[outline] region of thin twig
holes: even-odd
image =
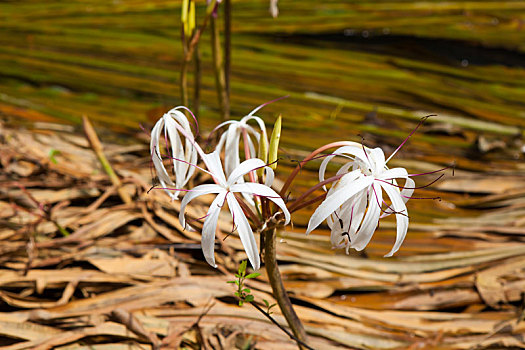
[[[83,115],[83,126],[85,135],[91,147],[95,153],[102,167],[109,177],[112,183],[117,189],[118,194],[124,203],[128,204],[132,202],[131,198],[122,186],[122,184],[118,176],[117,176],[103,152],[103,147],[94,129],[87,116]]]
[[[291,338],[300,344],[304,347],[309,350],[314,350],[314,349],[296,337],[285,328],[278,323],[270,314],[263,310],[260,306],[253,302],[249,303],[265,316],[275,325],[279,328]]]

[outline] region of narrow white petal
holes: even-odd
[[[325,176],[326,168],[331,159],[335,157],[335,155],[331,155],[324,158],[322,162],[319,169],[319,182],[321,182],[325,180]],[[326,192],[326,186],[323,186],[323,188]]]
[[[172,160],[174,168],[175,174],[175,179],[176,183],[181,184],[181,180],[185,178],[186,171],[189,165],[180,160],[188,161],[184,157],[184,149],[182,145],[182,142],[177,129],[175,125],[177,123],[169,116],[165,114],[165,128],[168,134],[168,138],[170,142],[171,146],[171,156],[176,159]]]
[[[402,190],[401,191],[401,195],[403,199],[404,204],[405,203],[409,200],[413,193],[414,192],[415,184],[414,180],[409,177],[407,177],[406,181]]]
[[[315,211],[310,219],[306,233],[309,234],[314,229],[333,212],[352,196],[368,187],[373,181],[373,177],[363,177],[349,183],[345,186],[341,186],[330,195],[325,198],[325,199]]]
[[[229,189],[233,192],[248,193],[253,195],[257,195],[268,198],[270,200],[280,207],[283,212],[285,216],[285,224],[289,223],[291,218],[288,210],[283,200],[274,190],[267,186],[262,184],[247,182],[248,183],[236,184],[232,185]]]
[[[343,227],[342,232],[348,232],[352,238],[361,224],[363,218],[365,213],[367,201],[367,191],[361,191],[353,196],[342,205],[338,213],[339,218],[343,221]],[[341,225],[337,221],[336,224]]]
[[[353,161],[352,161],[345,164],[337,171],[336,175],[340,175],[349,172],[351,167],[353,167],[354,163]]]
[[[230,186],[238,182],[240,178],[252,171],[256,168],[265,166],[265,163],[261,160],[257,158],[252,158],[244,161],[235,168],[230,174],[227,181],[227,185]]]
[[[265,174],[266,176],[265,181],[265,185],[269,187],[270,187],[273,185],[274,179],[274,173],[273,169],[269,167],[265,167]]]
[[[150,147],[151,159],[155,169],[155,171],[159,180],[161,187],[165,188],[169,187],[178,187],[172,180],[163,164],[162,157],[160,149],[160,136],[162,129],[164,125],[164,120],[162,117],[156,124],[152,130],[151,135]],[[178,199],[179,190],[175,192],[165,189],[165,192],[174,200]]]
[[[377,227],[379,220],[381,210],[380,206],[382,203],[382,192],[381,188],[378,184],[374,183],[370,188],[368,196],[368,211],[367,211],[357,235],[356,239],[352,243],[352,247],[359,251],[364,249],[371,239]]]
[[[219,193],[211,204],[207,213],[207,216],[204,222],[202,230],[202,238],[201,245],[204,256],[206,260],[211,266],[216,267],[214,256],[214,251],[215,235],[217,227],[217,223],[220,212],[226,196],[226,192],[222,192],[224,193]]]
[[[333,214],[329,216],[328,216],[326,220],[327,224],[330,229],[332,229],[333,226],[337,220],[337,217]]]
[[[207,167],[209,171],[215,179],[221,186],[226,187],[226,180],[222,166],[219,154],[216,150],[213,153],[205,154],[203,160]]]
[[[257,156],[257,154],[255,149],[254,144],[250,136],[248,135],[247,134],[248,145],[250,152],[250,158],[256,158]]]
[[[330,242],[331,240],[332,247],[336,247],[337,246],[344,240],[344,236],[341,234],[344,232],[344,228],[342,228],[339,219],[336,215],[332,215],[327,218],[327,222],[330,221],[332,222],[332,226],[329,225],[331,229]]]
[[[185,159],[189,159],[190,164],[197,164],[197,161],[198,153],[196,149],[193,145],[191,141],[187,140],[186,141],[186,154]],[[184,185],[187,183],[194,173],[196,169],[196,167],[194,166],[190,166],[187,171],[186,175],[184,179]]]
[[[355,170],[351,172],[344,175],[343,177],[333,184],[333,186],[328,190],[327,197],[342,187],[348,186],[357,179],[359,178],[363,178],[365,177],[360,170]]]
[[[351,226],[351,231],[355,234],[362,221],[365,214],[366,207],[368,199],[367,198],[366,192],[362,192],[356,195],[356,199],[353,203],[354,207],[353,208],[353,214]]]
[[[225,151],[224,158],[224,166],[227,176],[237,167],[240,162],[239,148],[240,146],[240,129],[238,124],[231,124],[226,132],[226,137],[224,151]]]
[[[172,109],[167,113],[187,131],[193,136],[193,134],[188,120],[185,114],[180,111],[181,106]]]
[[[216,146],[215,151],[219,152],[219,154],[224,146],[226,138],[227,133],[224,133],[220,135],[219,141]]]
[[[186,205],[192,200],[198,197],[206,194],[226,192],[226,190],[220,186],[213,184],[205,184],[197,186],[190,191],[186,193],[181,203],[181,206],[179,214],[179,220],[183,228],[185,225],[185,219],[184,214]]]
[[[408,176],[408,172],[403,168],[393,168],[382,172],[379,176],[378,174],[377,178],[384,180],[400,178],[407,178]]]
[[[160,135],[160,131],[163,125],[164,125],[164,121],[161,117],[154,126],[151,132],[150,149],[150,153],[152,154],[156,151],[158,151],[158,146]]]
[[[376,171],[381,171],[385,166],[385,156],[383,150],[380,148],[376,148],[372,149],[369,149],[370,153],[369,155],[370,159],[373,163],[373,167],[374,167]]]
[[[257,271],[260,267],[260,261],[258,248],[253,232],[247,219],[238,202],[234,195],[230,191],[226,196],[231,213],[240,238],[252,267]]]
[[[371,155],[365,155],[363,148],[364,147],[352,146],[342,146],[332,153],[334,154],[338,154],[342,155],[344,154],[356,157],[366,162],[368,158]],[[369,149],[366,150],[369,151]]]
[[[396,240],[394,245],[390,252],[384,256],[389,257],[393,255],[399,249],[405,238],[407,233],[409,221],[408,212],[402,197],[397,189],[393,187],[386,184],[381,185],[391,200],[393,209],[398,212],[403,214],[396,214],[397,228]]]
[[[240,122],[236,120],[228,120],[230,121],[226,121],[221,123],[217,126],[216,125],[215,130],[217,130],[224,126],[232,124],[237,124]]]
[[[246,116],[241,119],[241,122],[247,123],[250,120],[255,120],[259,126],[259,128],[262,130],[260,131],[266,132],[266,127],[264,121],[259,117],[253,115],[252,113],[253,113],[257,110],[255,110],[250,113],[250,114]]]

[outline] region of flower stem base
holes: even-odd
[[[277,301],[283,315],[287,321],[295,337],[304,343],[307,343],[307,337],[304,328],[293,307],[284,287],[279,269],[277,264],[276,251],[276,228],[269,228],[260,233],[264,235],[265,247],[265,253],[264,257],[265,261],[265,265],[268,276],[273,292],[274,297]],[[299,343],[298,343],[300,350],[305,348]]]

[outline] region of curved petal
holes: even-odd
[[[226,187],[226,180],[222,166],[219,154],[216,150],[214,152],[204,155],[203,160],[212,176],[213,176],[220,186]]]
[[[257,154],[255,148],[254,143],[250,136],[248,134],[247,136],[247,140],[250,154],[250,158],[257,158]]]
[[[259,253],[256,241],[253,232],[247,219],[238,202],[234,195],[231,192],[226,195],[227,202],[228,200],[228,205],[241,240],[247,254],[249,260],[253,268],[257,271],[260,267],[260,262]]]
[[[353,161],[352,161],[345,164],[337,171],[336,175],[340,175],[349,172],[350,168],[353,167],[354,163]]]
[[[227,181],[227,186],[231,186],[236,183],[237,183],[240,178],[257,168],[267,166],[261,159],[256,158],[252,158],[244,161],[235,168],[230,174]],[[273,169],[270,174],[273,181]]]
[[[216,263],[215,265],[214,253],[215,235],[217,227],[217,223],[219,215],[226,195],[226,191],[217,195],[217,196],[211,204],[207,213],[207,216],[204,222],[202,230],[202,236],[201,247],[205,258],[208,263],[213,267],[217,267]]]
[[[404,203],[405,203],[409,200],[413,193],[415,188],[415,184],[414,180],[409,177],[406,169],[402,168],[394,168],[386,171],[377,178],[387,181],[392,179],[401,178],[405,179],[405,183],[400,192]],[[397,182],[394,181],[394,184],[397,190]]]
[[[265,169],[265,185],[269,187],[270,187],[273,185],[274,179],[274,172],[272,168],[267,166],[267,167],[263,168]]]
[[[370,189],[368,195],[368,209],[358,232],[356,238],[352,243],[352,247],[359,251],[363,250],[370,241],[377,227],[379,220],[381,209],[379,205],[382,203],[382,191],[380,186],[374,183]]]
[[[361,224],[363,217],[365,213],[367,201],[367,195],[366,191],[361,191],[345,202],[341,207],[339,211],[339,217],[343,220],[344,228],[344,232],[348,231],[350,235],[354,235]]]
[[[392,203],[392,206],[395,211],[402,214],[396,214],[397,228],[396,239],[395,243],[393,247],[389,253],[384,256],[389,257],[393,255],[399,249],[405,238],[407,233],[409,221],[407,209],[403,200],[397,188],[395,188],[386,184],[381,184],[386,193],[389,197]]]
[[[334,151],[331,155],[327,156],[323,161],[319,169],[319,181],[321,182],[325,180],[325,176],[326,168],[331,159],[333,159],[336,155],[351,156],[366,160],[366,156],[362,148],[355,146],[343,146]],[[350,162],[346,163],[337,171],[338,176],[342,171],[347,171],[354,163],[353,159]],[[325,186],[322,187],[326,190]]]
[[[387,170],[383,172],[376,177],[379,179],[386,180],[400,178],[406,178],[408,177],[408,173],[405,168],[401,168],[397,167],[399,168],[394,168]]]
[[[176,121],[166,114],[162,117],[165,119],[165,126],[171,146],[171,156],[175,158],[187,161],[185,157],[183,145],[177,129],[175,125]],[[187,163],[175,160],[173,160],[173,163],[175,175],[175,181],[180,184],[182,179],[184,179],[186,173],[189,166]]]
[[[197,160],[198,154],[197,150],[193,145],[191,141],[186,139],[186,152],[185,159],[188,159],[190,164],[197,164]],[[197,167],[193,166],[189,166],[188,170],[187,171],[186,176],[184,179],[184,185],[187,183],[194,173]]]
[[[224,133],[220,135],[219,141],[216,146],[215,151],[219,152],[220,153],[225,144],[226,138],[227,133]]]
[[[151,132],[150,149],[151,157],[157,176],[162,187],[167,188],[175,185],[171,179],[164,166],[160,150],[160,136],[162,128],[164,125],[164,120],[162,117],[155,125]],[[179,191],[172,192],[166,189],[165,188],[165,192],[174,200],[178,199]]]
[[[414,192],[415,184],[414,180],[409,177],[407,177],[406,181],[402,190],[401,191],[401,195],[404,203],[405,203],[409,200],[413,193]]]
[[[334,155],[330,155],[323,159],[323,160],[319,168],[319,182],[321,182],[325,180],[325,174],[327,166],[331,159],[332,159],[336,156]],[[323,188],[326,192],[326,186],[323,186]]]
[[[323,201],[315,211],[311,218],[310,218],[306,234],[308,234],[320,224],[324,220],[347,200],[358,192],[363,190],[373,183],[373,177],[363,177],[350,182],[345,186],[341,186]]]
[[[235,184],[230,187],[230,190],[233,192],[250,193],[249,194],[261,196],[267,198],[276,204],[283,212],[285,216],[285,224],[289,223],[291,218],[288,210],[284,201],[274,190],[267,186],[261,184],[248,182],[248,183]]]
[[[186,108],[182,106],[178,106],[178,107],[173,108],[164,115],[168,115],[173,118],[177,122],[187,131],[193,136],[193,132],[192,131],[188,120],[185,114],[180,111],[179,109],[184,108]]]
[[[259,117],[252,114],[258,110],[256,109],[246,116],[241,119],[241,123],[246,123],[250,120],[255,120],[259,126],[260,130],[263,131],[263,130],[266,131],[266,127],[264,121]]]
[[[207,194],[226,192],[224,188],[215,184],[205,184],[197,186],[190,191],[186,193],[181,203],[179,215],[179,220],[182,226],[185,227],[185,219],[184,214],[186,205],[192,200],[200,196]]]
[[[364,147],[352,146],[344,146],[339,148],[332,154],[339,154],[343,155],[344,154],[356,157],[361,159],[361,160],[366,162],[370,155],[370,149],[367,148],[363,146]],[[367,154],[365,154],[364,149],[367,149]]]
[[[336,182],[335,182],[333,186],[328,190],[327,197],[331,195],[334,192],[340,189],[341,187],[350,186],[352,182],[359,178],[365,178],[365,177],[360,170],[354,170],[346,174]]]
[[[331,229],[330,242],[331,240],[332,247],[336,247],[340,245],[341,241],[343,241],[345,237],[346,236],[342,234],[344,231],[344,223],[342,227],[341,225],[342,219],[341,219],[334,215],[332,215],[327,218],[327,223],[329,222],[333,223],[328,225]]]
[[[370,159],[373,163],[374,170],[377,172],[382,172],[385,167],[385,156],[383,150],[378,147],[373,149],[369,149],[370,153],[369,154]]]
[[[237,167],[240,162],[239,148],[240,146],[240,128],[238,123],[236,124],[231,124],[226,132],[226,136],[224,149],[225,153],[224,158],[225,171],[228,176]]]

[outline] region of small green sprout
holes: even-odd
[[[270,303],[265,299],[263,299],[263,301],[267,309],[266,312],[269,316],[270,315],[274,312],[270,311],[272,310],[270,309],[277,305],[276,304],[276,303],[270,305]]]
[[[60,154],[61,152],[55,149],[51,149],[48,154],[49,158],[52,163],[57,164],[57,160],[56,160],[55,156]]]
[[[247,264],[247,260],[243,260],[240,265],[237,274],[235,274],[236,280],[228,281],[226,283],[235,283],[237,286],[237,290],[234,294],[239,298],[239,306],[241,306],[246,302],[250,302],[254,301],[254,297],[251,293],[250,289],[244,286],[244,281],[247,279],[252,279],[260,276],[260,273],[251,273],[247,275],[246,272]]]

